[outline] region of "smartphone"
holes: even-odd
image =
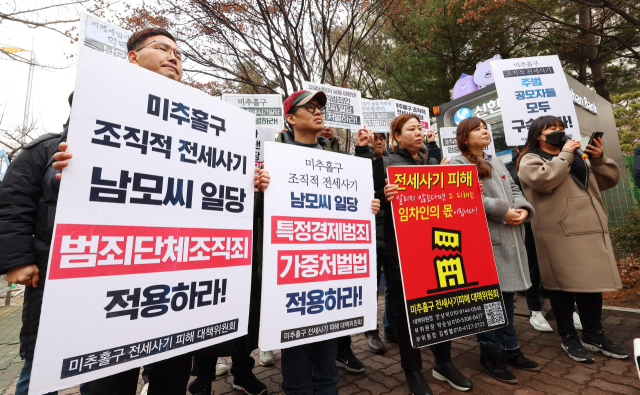
[[[598,138],[602,139],[604,133],[600,131],[596,131],[594,132],[593,132],[587,144],[587,145],[591,145],[595,147],[593,141]],[[589,157],[590,159],[590,154],[587,154]],[[586,150],[586,147],[585,148]]]

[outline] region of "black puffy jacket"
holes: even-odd
[[[18,265],[34,263],[38,266],[40,282],[37,288],[26,287],[25,291],[22,318],[23,324],[20,334],[20,357],[33,360],[40,315],[55,215],[55,206],[47,204],[43,191],[43,174],[50,158],[56,150],[60,134],[49,133],[39,137],[26,146],[8,168],[0,189],[0,274],[6,274],[9,269]]]
[[[385,211],[384,220],[384,231],[385,247],[387,258],[387,267],[389,280],[395,289],[402,290],[402,284],[400,272],[400,267],[398,254],[398,250],[392,213],[391,203],[386,201],[384,197],[381,198],[381,208]],[[418,153],[419,160],[414,159],[407,149],[397,149],[389,154],[389,166],[416,166],[420,164],[435,165],[440,165],[437,160],[429,157],[427,148],[423,146]],[[378,184],[383,180],[373,180]],[[388,181],[392,183],[393,179]]]

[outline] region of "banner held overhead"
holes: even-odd
[[[515,146],[522,145],[527,141],[528,129],[533,120],[541,116],[551,115],[562,119],[565,126],[564,130],[567,136],[574,138],[579,138],[579,125],[573,102],[573,96],[564,73],[561,63],[557,55],[517,58],[491,61],[491,66],[495,79],[496,88],[500,101],[506,142],[508,146]]]
[[[324,116],[324,126],[358,130],[362,128],[363,122],[362,116],[361,95],[360,91],[344,88],[335,87],[330,85],[320,84],[303,81],[303,89],[313,91],[323,91],[327,97],[326,112]]]

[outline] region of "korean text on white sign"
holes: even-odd
[[[579,127],[571,93],[561,64],[557,55],[517,58],[492,61],[491,65],[500,102],[506,142],[510,146],[522,145],[527,141],[528,129],[534,119],[543,116],[556,116],[563,120],[565,127],[565,133],[573,138],[579,136]]]
[[[363,118],[364,128],[377,132],[390,132],[390,124],[395,116],[395,108],[394,103],[390,100],[364,100],[363,98],[362,103]]]
[[[267,126],[277,130],[279,133],[284,127],[284,121],[282,96],[277,94],[222,94],[222,100],[255,114],[256,118],[256,125],[263,127]]]
[[[439,131],[441,138],[441,147],[444,157],[450,160],[456,157],[462,155],[457,145],[456,133],[457,127],[441,127]],[[493,138],[493,136],[491,133],[491,125],[487,124],[491,140],[490,144],[482,150],[483,152],[494,157],[496,156]]]
[[[360,91],[345,88],[341,88],[323,84],[312,83],[305,81],[303,83],[303,89],[313,91],[323,91],[327,97],[326,110],[324,117],[324,125],[327,126],[358,130],[363,126],[361,99],[361,95]]]
[[[370,160],[347,155],[267,141],[265,145],[265,167],[270,171],[271,181],[264,195],[264,248],[260,348],[266,350],[281,349],[371,330],[376,328],[376,277],[375,218],[371,211],[373,184]]]
[[[236,338],[247,333],[251,275],[255,120],[244,111],[202,92],[150,71],[89,49],[82,49],[80,58],[68,136],[69,151],[74,155],[62,178],[30,388],[31,393],[38,394],[69,387]]]
[[[389,99],[394,103],[395,117],[404,114],[410,114],[417,115],[420,119],[421,127],[425,130],[430,129],[430,118],[429,111],[428,107],[426,107],[406,102],[394,99]]]
[[[82,13],[80,21],[80,27],[79,50],[84,46],[91,48],[95,50],[115,57],[123,60],[127,59],[128,50],[126,45],[131,33],[121,28],[88,14]]]

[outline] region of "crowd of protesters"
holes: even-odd
[[[625,359],[631,354],[610,341],[603,332],[601,322],[602,292],[613,292],[622,288],[607,228],[607,214],[599,191],[616,186],[621,172],[616,163],[605,156],[600,138],[584,149],[591,159],[584,159],[573,152],[581,145],[573,139],[565,143],[564,126],[560,118],[545,115],[532,122],[525,146],[518,147],[519,155],[507,166],[482,151],[492,141],[486,123],[479,118],[466,118],[457,127],[457,143],[462,155],[453,159],[450,164],[472,164],[477,167],[486,216],[509,325],[477,335],[480,351],[480,364],[493,378],[513,385],[519,381],[509,368],[539,371],[541,367],[521,352],[513,322],[515,292],[526,291],[531,324],[537,331],[553,331],[541,312],[541,290],[548,292],[561,338],[560,345],[570,358],[582,362],[594,361],[590,352],[600,352],[612,358]],[[29,143],[11,165],[0,188],[0,274],[6,274],[9,282],[26,285],[19,353],[25,362],[17,384],[16,395],[26,395],[28,391],[59,188],[63,170],[72,162],[72,146],[67,150],[68,121],[61,134],[47,134]],[[400,115],[392,121],[388,134],[360,130],[354,155],[370,159],[374,181],[371,209],[375,216],[378,284],[385,273],[383,337],[377,329],[364,333],[371,353],[384,353],[386,341],[398,344],[406,381],[414,395],[432,393],[422,372],[421,350],[411,346],[391,204],[398,187],[386,179],[387,166],[446,165],[432,131],[422,131],[417,115]],[[211,382],[229,369],[217,358],[231,355],[233,386],[250,394],[267,394],[267,388],[253,373],[255,361],[251,354],[257,348],[260,318],[264,193],[271,182],[267,167],[255,174],[252,278],[248,335],[143,367],[149,395],[184,395],[190,375],[197,377],[187,388],[192,395],[211,394]],[[285,394],[338,394],[339,367],[350,373],[364,372],[364,366],[351,351],[350,335],[281,350],[282,389]],[[321,92],[298,91],[290,95],[283,104],[287,129],[280,133],[277,142],[344,154],[332,129],[324,126],[325,94]],[[128,41],[129,62],[177,81],[182,79],[182,56],[172,35],[164,29],[152,28],[135,32]],[[456,368],[449,341],[429,346],[434,356],[432,376],[463,392],[472,389],[473,383]],[[135,395],[141,370],[136,368],[81,385],[81,394]],[[261,349],[259,362],[267,366],[273,364],[273,351]]]

